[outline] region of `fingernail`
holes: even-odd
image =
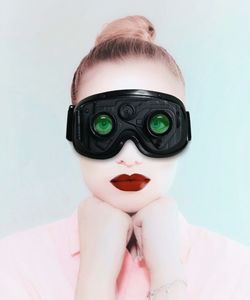
[[[141,249],[138,247],[137,250],[137,258],[140,262],[143,258],[143,257]]]

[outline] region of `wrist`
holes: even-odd
[[[98,286],[99,285],[105,288],[112,289],[114,288],[116,284],[116,277],[101,269],[102,268],[96,269],[86,269],[80,268],[78,275],[78,279],[82,281],[88,282],[89,284],[98,282]]]
[[[80,270],[78,274],[78,277],[76,291],[76,300],[89,299],[97,299],[110,300],[114,300],[115,298],[116,281],[111,277],[105,276],[103,272],[100,272],[100,270],[96,272],[87,270],[87,271]]]
[[[79,276],[84,277],[95,280],[95,278],[96,278],[106,284],[111,286],[115,284],[117,275],[116,277],[115,271],[113,266],[102,260],[97,258],[93,259],[88,259],[81,257],[80,259]]]
[[[187,277],[186,275],[186,271],[183,265],[181,264],[179,265],[175,265],[175,267],[171,268],[172,267],[161,268],[155,269],[150,272],[150,285],[151,289],[154,289],[167,283],[170,283],[176,280],[182,280],[186,281]]]
[[[147,297],[150,300],[162,300],[169,299],[182,300],[186,300],[187,298],[187,282],[186,280],[176,279],[169,283],[166,283],[155,289],[152,289],[148,292]]]

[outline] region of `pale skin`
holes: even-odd
[[[96,299],[109,300],[115,300],[116,279],[120,271],[126,247],[133,231],[136,237],[137,244],[150,272],[150,285],[151,289],[157,288],[176,279],[186,279],[185,271],[180,259],[180,241],[177,216],[178,209],[174,199],[166,195],[175,177],[179,155],[161,159],[148,157],[142,154],[131,140],[128,140],[118,154],[110,159],[100,160],[89,158],[76,154],[79,158],[83,178],[92,195],[80,203],[78,211],[80,247],[80,265],[75,295],[75,300],[92,300]],[[78,96],[78,101],[90,95],[110,90],[139,88],[164,92],[174,95],[184,102],[185,94],[184,87],[161,62],[153,61],[142,58],[131,59],[120,62],[107,62],[98,64],[85,74],[86,76],[82,81]],[[122,173],[131,174],[140,173],[150,178],[150,182],[140,191],[122,191],[113,186],[109,181],[114,177]],[[185,300],[187,294],[185,285],[172,288],[167,300]],[[166,295],[159,293],[154,300],[166,300]],[[130,253],[134,257],[134,246]]]

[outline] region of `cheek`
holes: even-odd
[[[102,173],[103,173],[98,166],[98,165],[91,163],[87,163],[81,163],[81,170],[83,181],[87,188],[94,194],[96,194],[99,188],[99,187],[103,187]]]
[[[162,158],[154,161],[149,164],[149,168],[150,170],[154,170],[153,173],[153,174],[162,173],[166,173],[171,175],[172,172],[174,172],[177,166],[178,162],[177,158],[173,157],[168,157],[170,158]]]
[[[162,167],[153,173],[155,174],[152,175],[152,179],[161,186],[168,182],[171,178],[175,176],[175,168],[172,166],[164,166]]]
[[[112,170],[112,168],[110,164],[109,166],[107,161],[106,161],[90,159],[83,157],[80,161],[80,167],[84,182],[86,183],[88,187],[95,190],[99,188],[104,186],[109,178],[109,174]]]
[[[155,182],[156,186],[161,192],[166,191],[170,188],[174,180],[176,174],[177,166],[178,165],[177,160],[172,159],[168,160],[166,159],[156,166],[157,165],[152,166],[151,170],[152,178]]]
[[[179,161],[176,157],[170,157],[168,158],[164,158],[162,163],[161,164],[161,171],[164,173],[166,173],[170,175],[174,173],[175,175],[178,164],[178,160]]]
[[[101,161],[94,159],[79,155],[79,163],[80,161],[81,170],[85,173],[93,173],[97,172],[100,167],[100,165]]]
[[[99,174],[99,168],[97,163],[93,160],[93,161],[87,158],[83,157],[80,160],[80,166],[81,172],[85,181],[88,181],[95,178],[95,174]]]

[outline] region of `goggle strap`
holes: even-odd
[[[191,126],[190,115],[188,111],[186,111],[188,118],[188,141],[192,140],[191,139]]]
[[[67,121],[66,138],[70,141],[72,141],[73,137],[73,114],[75,105],[70,105],[68,109],[67,120]]]

